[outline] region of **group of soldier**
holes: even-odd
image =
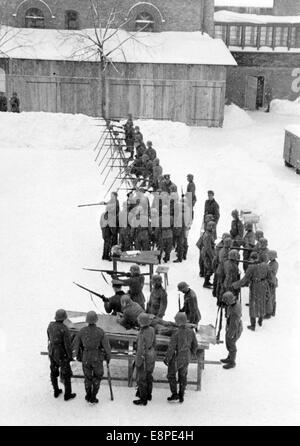
[[[10,99],[9,98],[10,111],[13,112],[19,113],[20,111],[20,101],[18,96],[16,92],[13,92],[13,93]],[[0,92],[0,112],[7,112],[8,110],[8,102],[6,97],[4,93],[2,92]]]
[[[278,263],[276,251],[270,250],[262,231],[254,231],[253,224],[241,221],[237,210],[232,211],[232,221],[230,231],[222,235],[220,242],[216,244],[217,236],[217,226],[220,216],[219,206],[214,197],[214,192],[210,190],[204,208],[202,235],[196,244],[200,251],[199,262],[200,270],[199,275],[204,278],[203,287],[212,290],[219,310],[225,310],[226,322],[226,347],[229,355],[221,361],[225,370],[236,366],[236,344],[242,333],[241,287],[249,286],[249,296],[250,330],[255,331],[257,318],[261,327],[264,319],[269,319],[276,314],[276,295]],[[198,345],[195,332],[201,317],[196,294],[185,281],[178,283],[177,288],[184,296],[183,305],[179,302],[179,311],[175,317],[175,322],[164,320],[168,302],[167,292],[162,285],[162,277],[157,273],[151,278],[152,290],[147,304],[143,292],[145,274],[141,273],[139,265],[131,265],[127,278],[114,277],[112,283],[114,294],[109,298],[98,294],[103,299],[105,311],[115,316],[118,323],[127,329],[138,328],[135,362],[137,377],[136,405],[147,405],[152,398],[153,372],[155,365],[156,334],[161,333],[171,337],[164,361],[168,368],[168,379],[171,392],[168,401],[184,401],[188,367],[191,357],[197,353]],[[159,260],[169,261],[171,250],[175,247],[177,255],[176,263],[186,259],[188,247],[187,236],[193,220],[193,210],[196,200],[193,176],[188,174],[187,192],[179,197],[175,186],[168,175],[163,176],[157,183],[154,174],[137,174],[148,180],[154,192],[151,205],[144,188],[139,188],[128,193],[127,198],[120,209],[117,192],[113,192],[101,217],[100,223],[104,240],[103,259],[109,261],[114,254],[113,247],[119,245],[122,251],[137,250],[146,251],[156,248],[160,251]],[[102,329],[96,325],[99,316],[92,310],[86,316],[87,326],[81,329],[72,343],[68,329],[63,323],[67,316],[65,309],[56,311],[55,322],[49,323],[48,332],[51,379],[55,399],[63,392],[58,386],[59,369],[65,386],[64,400],[69,400],[76,396],[71,390],[71,373],[70,361],[76,358],[81,361],[85,380],[86,400],[90,403],[98,403],[97,395],[103,375],[103,360],[110,361],[111,350],[108,338]],[[156,161],[156,153],[149,141],[144,152],[140,147],[145,145],[139,127],[134,127],[130,116],[124,127],[126,146],[132,157],[136,148],[136,160]],[[243,265],[244,277],[240,278],[239,263]],[[128,287],[127,292],[122,291],[122,287]]]
[[[155,361],[156,333],[161,333],[170,336],[170,343],[166,352],[164,362],[168,368],[168,378],[171,394],[167,401],[176,401],[183,402],[187,379],[188,366],[192,356],[197,355],[198,345],[194,330],[201,318],[196,295],[185,282],[180,282],[177,289],[184,294],[184,301],[175,317],[175,323],[163,319],[168,303],[166,290],[162,287],[162,277],[157,274],[152,277],[152,290],[146,306],[143,293],[144,277],[140,272],[138,265],[132,265],[130,269],[130,277],[124,280],[116,279],[112,280],[114,295],[109,298],[102,296],[106,312],[113,315],[117,315],[117,322],[127,329],[138,328],[137,343],[135,362],[137,384],[136,399],[132,402],[137,405],[145,405],[152,400],[153,376]],[[76,394],[71,391],[71,371],[70,362],[74,359],[81,361],[84,375],[85,397],[86,401],[93,404],[98,403],[97,395],[103,375],[103,360],[109,363],[111,356],[111,349],[109,341],[103,330],[96,325],[98,318],[97,314],[93,311],[88,312],[86,318],[87,326],[81,329],[72,342],[68,328],[63,323],[67,316],[66,310],[58,309],[55,315],[55,322],[50,323],[47,331],[48,335],[48,348],[50,360],[50,375],[55,399],[63,392],[58,385],[59,372],[65,387],[64,401],[75,398]],[[121,290],[126,285],[129,289],[127,293]],[[178,374],[178,388],[177,385],[177,372]]]

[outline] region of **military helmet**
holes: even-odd
[[[194,175],[193,174],[189,174],[188,173],[187,178],[193,180],[194,179]]]
[[[132,265],[130,268],[130,272],[134,274],[140,274],[140,267],[137,265]]]
[[[230,234],[228,233],[223,233],[222,238],[223,242],[226,238],[230,238]]]
[[[183,291],[188,289],[189,287],[189,286],[186,282],[182,281],[183,282],[178,283],[177,287],[179,291]]]
[[[234,209],[231,214],[233,218],[234,217],[238,217],[239,215],[239,213],[237,209]]]
[[[89,311],[86,316],[86,322],[89,324],[96,324],[97,320],[98,322],[98,317],[95,311]]]
[[[264,263],[268,261],[269,259],[268,254],[264,252],[260,252],[259,255],[259,262]]]
[[[131,297],[127,294],[124,294],[121,298],[121,306],[124,307],[125,307],[131,303],[132,301]]]
[[[255,234],[256,239],[258,240],[264,237],[264,234],[262,230],[257,230]]]
[[[253,224],[249,222],[248,221],[245,225],[245,229],[248,231],[253,230]]]
[[[148,140],[150,141],[147,141],[146,145],[148,146],[152,146],[152,141]]]
[[[214,221],[214,216],[211,214],[206,214],[204,218],[204,219],[206,223],[210,221]]]
[[[255,251],[253,251],[250,255],[250,259],[256,261],[258,260],[258,253]]]
[[[266,238],[262,237],[263,238],[260,238],[259,242],[261,247],[266,248],[268,245],[268,240]]]
[[[55,314],[55,319],[57,322],[66,320],[67,318],[67,314],[65,310],[63,309],[58,309]]]
[[[232,242],[232,241],[231,237],[227,237],[225,238],[223,244],[224,242],[224,247],[230,248],[229,247],[231,246]]]
[[[239,258],[239,252],[237,250],[233,249],[229,251],[228,258],[230,260],[238,260]]]
[[[156,274],[152,276],[152,281],[155,283],[160,283],[161,285],[162,281],[162,276],[158,274]]]
[[[208,222],[207,225],[207,229],[214,229],[216,225],[214,221],[213,222],[212,220]]]
[[[187,322],[187,318],[186,313],[182,312],[178,312],[175,316],[175,321],[178,326],[181,326],[186,324]]]
[[[222,301],[227,305],[232,305],[236,300],[236,298],[232,292],[228,291],[224,293],[222,297]]]
[[[276,259],[278,257],[277,253],[278,252],[274,250],[270,250],[268,253],[269,255],[269,259],[272,260]]]
[[[146,327],[150,325],[151,321],[150,315],[144,312],[138,315],[137,320],[140,326],[142,327]]]

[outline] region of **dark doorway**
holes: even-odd
[[[264,106],[264,96],[265,84],[265,80],[264,76],[250,76],[252,75],[246,77],[245,100],[245,108],[249,110],[258,110],[259,108]]]
[[[262,76],[258,76],[257,90],[256,105],[256,109],[258,109],[264,106],[264,98],[265,82],[265,78]]]

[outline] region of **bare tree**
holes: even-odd
[[[92,23],[92,29],[87,30],[85,29],[72,32],[70,37],[75,39],[76,44],[76,48],[69,58],[74,58],[87,61],[96,59],[99,63],[99,75],[102,93],[101,106],[102,118],[108,119],[106,99],[107,93],[107,66],[112,65],[118,71],[112,60],[112,56],[117,50],[121,50],[126,62],[126,57],[122,48],[128,40],[133,39],[141,43],[137,36],[139,32],[143,31],[147,25],[134,32],[127,32],[123,38],[119,38],[120,32],[133,18],[125,18],[121,13],[119,9],[119,1],[115,0],[106,17],[101,16],[103,9],[101,4],[101,0],[89,0],[89,10]]]

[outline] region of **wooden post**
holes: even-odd
[[[246,27],[247,26],[243,25],[241,27],[241,44],[243,50],[245,47],[245,35]],[[238,35],[238,32],[237,33]]]
[[[289,25],[288,28],[287,43],[288,52],[291,48],[292,32],[292,25]]]
[[[226,24],[226,45],[229,46],[230,46],[230,25],[228,24]]]
[[[272,30],[272,48],[274,51],[276,44],[276,27],[277,29],[276,25],[273,25]]]
[[[128,387],[132,387],[133,385],[133,365],[134,361],[133,350],[133,341],[131,340],[129,341],[128,350]]]
[[[261,25],[257,25],[257,35],[256,46],[258,51],[261,45],[261,27],[262,29]]]
[[[197,391],[199,391],[201,390],[202,378],[202,371],[204,368],[204,349],[201,349],[199,353],[197,355]]]

